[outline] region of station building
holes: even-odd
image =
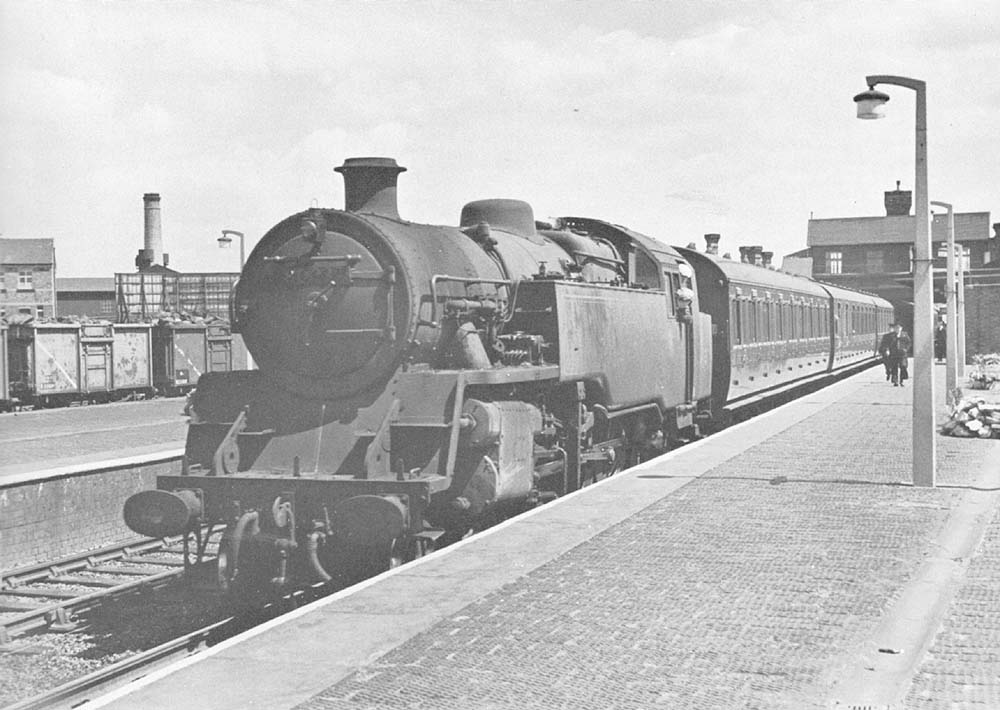
[[[900,189],[897,181],[896,189],[884,192],[885,216],[809,219],[807,233],[807,248],[784,257],[783,268],[802,272],[820,281],[876,294],[894,303],[898,316],[912,333],[913,301],[913,273],[915,218],[911,213],[912,192]],[[957,212],[953,214],[956,245],[961,246],[965,280],[966,327],[966,351],[970,356],[977,353],[1000,352],[1000,223],[991,225],[990,212]],[[934,213],[931,225],[934,260],[934,286],[935,302],[942,305],[946,302],[947,214]]]

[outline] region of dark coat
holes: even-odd
[[[908,334],[902,332],[897,336],[895,332],[889,332],[882,336],[880,341],[878,350],[879,354],[886,358],[907,358],[911,342]]]

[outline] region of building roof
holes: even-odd
[[[45,238],[25,238],[21,239],[5,238],[0,238],[0,265],[35,265],[42,264],[53,265],[55,260],[54,249],[54,240]]]
[[[151,264],[151,265],[138,269],[138,273],[155,274],[180,275],[178,274],[182,273],[162,265],[156,264]]]
[[[820,247],[896,243],[912,243],[914,238],[915,218],[911,215],[900,216],[839,218],[831,219],[812,219],[808,221],[807,246]],[[954,213],[955,239],[959,242],[982,241],[990,238],[990,213],[986,212]],[[935,213],[932,223],[932,240],[938,242],[947,240],[947,226],[946,215]]]
[[[70,277],[68,278],[56,278],[56,292],[115,292],[115,279],[111,277]]]

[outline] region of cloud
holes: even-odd
[[[11,147],[0,166],[0,231],[19,234],[35,228],[68,239],[75,233],[120,235],[106,242],[118,268],[131,268],[144,190],[163,194],[165,232],[176,263],[228,264],[223,254],[201,252],[216,231],[227,226],[257,236],[284,216],[311,204],[342,205],[342,181],[331,169],[351,155],[389,155],[410,168],[400,181],[400,208],[409,219],[454,223],[463,202],[492,195],[529,199],[540,213],[586,213],[688,241],[707,231],[729,231],[786,253],[802,247],[809,210],[825,216],[880,213],[882,190],[912,179],[913,101],[905,90],[892,90],[889,118],[876,124],[854,121],[852,98],[869,72],[896,72],[928,80],[933,184],[988,211],[1000,175],[982,146],[986,137],[1000,134],[1000,82],[995,71],[1000,42],[988,29],[1000,24],[1000,6],[993,2],[802,3],[773,0],[763,3],[439,2],[163,3],[5,3],[0,31],[0,127]],[[60,250],[60,269],[75,275],[106,266],[83,250]],[[71,226],[48,208],[54,197],[79,219]]]

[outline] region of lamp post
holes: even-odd
[[[954,393],[957,386],[958,376],[958,324],[956,294],[956,260],[953,205],[939,201],[931,201],[930,204],[947,210],[946,310],[946,344],[947,348],[946,361],[946,400],[949,405],[954,404],[956,400]]]
[[[957,272],[957,320],[956,324],[957,338],[957,376],[960,381],[964,381],[965,376],[966,354],[965,298],[965,261],[964,248],[959,245]]]
[[[245,249],[244,234],[239,231],[227,229],[222,229],[222,236],[217,238],[220,248],[228,249],[232,246],[233,236],[239,237],[240,249],[240,271],[242,271],[245,265]]]
[[[874,90],[876,85],[883,84],[897,85],[916,92],[915,149],[915,184],[914,207],[915,216],[913,293],[914,307],[913,340],[914,345],[913,384],[912,448],[913,482],[916,486],[934,487],[935,483],[936,461],[935,403],[933,353],[933,302],[932,253],[929,222],[927,153],[926,96],[926,85],[924,81],[892,75],[869,75],[866,79],[869,90],[855,96],[858,118],[871,119],[883,117],[878,109],[889,100],[889,95]]]

